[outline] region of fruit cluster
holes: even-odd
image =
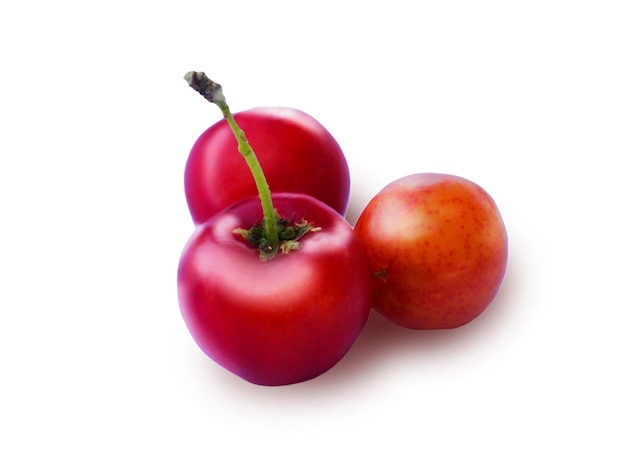
[[[182,316],[197,345],[214,361],[245,380],[262,385],[284,385],[309,380],[329,370],[349,351],[364,327],[372,308],[393,322],[411,329],[451,329],[465,324],[480,315],[495,297],[504,276],[507,260],[507,233],[495,202],[481,187],[464,178],[444,174],[420,173],[403,177],[387,185],[367,204],[353,229],[344,218],[350,191],[349,167],[338,143],[318,121],[303,112],[287,108],[262,108],[231,114],[220,86],[201,73],[191,72],[184,76],[190,86],[221,109],[224,118],[205,131],[192,147],[185,170],[185,193],[196,228],[183,250],[178,271],[178,296]]]

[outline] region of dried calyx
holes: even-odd
[[[304,219],[296,223],[293,215],[288,219],[282,218],[276,213],[276,222],[278,233],[278,245],[273,244],[267,237],[265,229],[265,219],[258,223],[250,229],[236,228],[233,233],[240,235],[254,247],[259,249],[261,260],[266,261],[271,259],[280,253],[286,254],[301,247],[300,239],[309,232],[317,232],[322,229],[316,226]]]

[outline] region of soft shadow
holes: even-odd
[[[519,278],[510,271],[506,276],[496,297],[489,307],[479,316],[464,326],[446,330],[414,330],[401,327],[391,322],[373,310],[361,335],[347,355],[333,368],[313,380],[296,385],[304,391],[315,393],[316,397],[352,391],[359,387],[374,384],[388,368],[395,368],[394,362],[410,360],[415,361],[416,366],[434,359],[463,358],[470,353],[480,350],[499,338],[504,338],[508,328],[517,324],[507,319],[509,312],[519,294]]]
[[[351,193],[350,198],[345,216],[346,221],[353,227],[366,206],[372,198],[373,194],[365,191],[360,187],[352,190]]]
[[[311,380],[287,386],[266,387],[249,383],[223,369],[203,356],[199,356],[203,361],[196,361],[200,378],[207,379],[212,391],[225,391],[246,405],[253,400],[255,405],[283,406],[316,404],[353,394],[361,389],[377,385],[381,375],[396,367],[398,360],[414,362],[416,367],[438,360],[456,359],[462,361],[472,352],[481,350],[492,342],[505,337],[507,330],[519,323],[511,322],[507,317],[512,307],[520,297],[520,276],[510,269],[507,274],[495,299],[483,313],[471,322],[457,329],[420,331],[403,328],[394,324],[375,311],[371,312],[366,326],[350,351],[337,365],[325,373]]]

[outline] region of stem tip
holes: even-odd
[[[191,71],[185,74],[184,78],[192,89],[198,92],[210,102],[215,103],[225,102],[225,98],[223,94],[221,85],[209,79],[204,72]]]

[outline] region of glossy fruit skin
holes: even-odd
[[[182,253],[178,273],[178,292],[180,308],[186,325],[199,347],[213,360],[231,372],[252,383],[270,386],[292,384],[313,378],[332,368],[349,350],[364,327],[371,309],[372,280],[362,247],[350,225],[334,210],[310,196],[298,194],[278,193],[272,195],[275,207],[282,216],[305,217],[323,230],[309,233],[301,239],[301,249],[282,254],[267,262],[260,262],[258,251],[232,231],[239,227],[249,228],[263,218],[258,198],[245,199],[224,210],[196,228]]]
[[[464,178],[443,174],[423,173],[408,176],[395,181],[383,188],[368,204],[355,225],[355,231],[364,246],[374,278],[373,306],[379,313],[401,326],[414,329],[437,329],[456,328],[469,322],[481,314],[497,294],[505,273],[508,253],[508,237],[501,215],[493,199],[478,185]]]
[[[233,115],[238,125],[242,128],[262,167],[272,192],[291,192],[311,195],[344,215],[347,207],[350,189],[349,169],[344,155],[336,140],[319,122],[309,115],[296,109],[281,107],[267,107],[238,112]],[[224,118],[204,132],[197,140],[191,150],[186,164],[184,180],[187,203],[194,223],[200,224],[216,213],[245,197],[257,195],[257,188],[244,160],[239,153],[236,140]]]

